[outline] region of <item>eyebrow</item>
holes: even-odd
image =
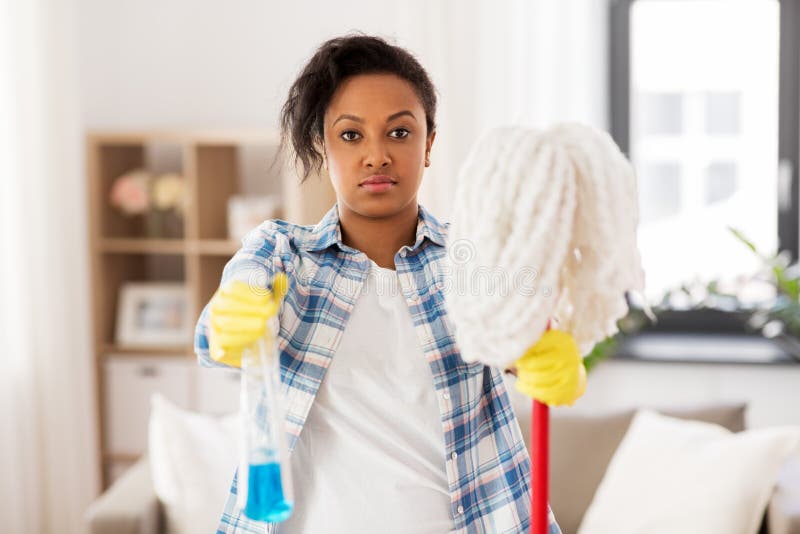
[[[407,115],[411,117],[415,120],[416,119],[412,112],[408,110],[402,110],[387,117],[386,121],[387,123],[401,116]],[[356,122],[363,123],[364,119],[354,115],[348,114],[342,114],[336,119],[332,125],[333,126],[339,121],[344,119],[348,119],[352,120]]]

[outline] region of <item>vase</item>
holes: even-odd
[[[174,210],[151,210],[145,216],[145,220],[146,236],[151,239],[180,238],[183,236],[183,218],[181,214]]]

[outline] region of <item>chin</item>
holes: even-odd
[[[353,211],[363,216],[379,218],[393,215],[402,210],[411,199],[403,198],[399,196],[391,194],[371,194],[367,193],[357,195],[357,198],[350,198],[339,201]]]

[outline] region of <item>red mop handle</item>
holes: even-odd
[[[547,507],[548,499],[549,443],[549,406],[534,399],[533,406],[531,432],[531,447],[532,451],[531,474],[532,486],[531,509],[531,534],[547,534],[549,528]]]
[[[549,406],[534,399],[532,403],[531,448],[532,461],[531,466],[532,495],[531,500],[531,534],[547,534],[549,529],[548,513],[549,467]],[[550,330],[552,321],[549,319],[546,330]]]

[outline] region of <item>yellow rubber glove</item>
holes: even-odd
[[[525,354],[514,362],[517,373],[515,388],[523,394],[550,406],[571,405],[584,394],[586,387],[586,371],[575,340],[571,335],[563,331],[546,330],[537,342],[526,350]]]
[[[211,358],[221,363],[241,368],[241,357],[244,350],[252,345],[264,335],[272,336],[276,334],[267,331],[267,321],[278,313],[280,304],[288,289],[288,279],[285,274],[279,272],[273,277],[271,290],[260,288],[256,290],[243,281],[234,280],[225,284],[217,289],[210,302],[209,321],[209,350]]]

